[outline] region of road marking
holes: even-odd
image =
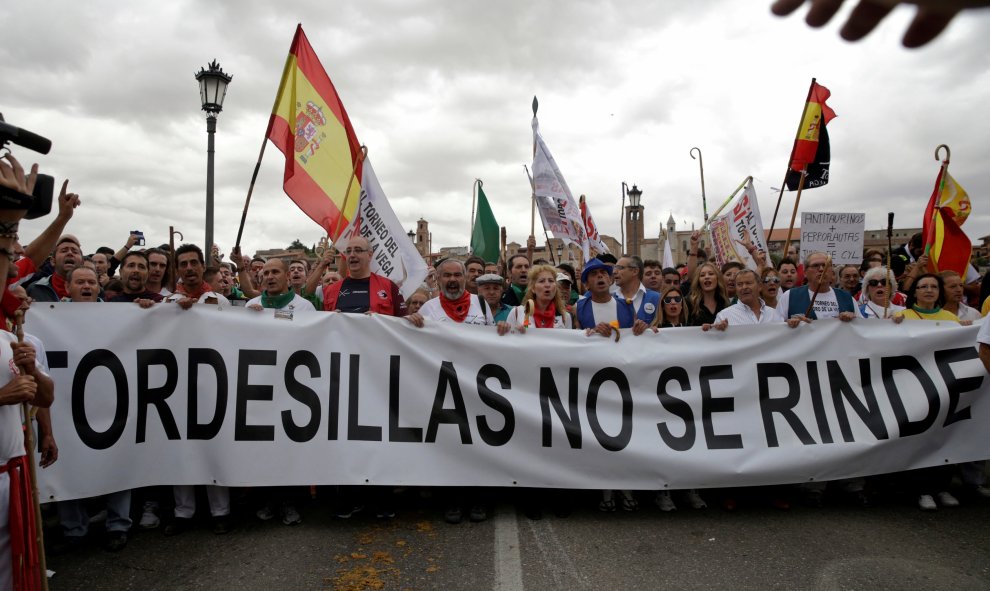
[[[522,570],[518,524],[515,509],[512,505],[502,505],[496,509],[494,520],[495,541],[494,545],[495,571],[494,590],[499,591],[523,591]]]

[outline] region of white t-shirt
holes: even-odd
[[[977,336],[977,342],[983,344],[990,345],[990,319],[988,319],[983,321]]]
[[[750,307],[742,302],[738,302],[721,310],[716,316],[715,321],[717,323],[727,319],[729,326],[765,324],[780,322],[784,320],[773,307],[768,306],[761,298],[760,303],[760,316],[758,319]]]
[[[0,463],[5,464],[11,459],[25,454],[24,441],[24,436],[21,426],[20,404],[0,405]],[[0,374],[0,386],[5,385],[13,379],[15,374],[11,370],[13,359],[13,352],[10,345],[17,342],[17,338],[12,334],[6,331],[0,331]]]
[[[861,308],[862,314],[865,318],[878,319],[884,319],[884,306],[875,303],[871,301],[866,301]],[[894,304],[890,304],[887,308],[886,313],[886,318],[891,318],[897,313],[905,310],[905,307]]]
[[[202,296],[198,299],[198,303],[206,303],[208,299],[213,298],[217,299],[217,304],[220,305],[230,306],[229,300],[221,294],[212,291],[208,291],[201,295]],[[174,303],[186,298],[188,296],[178,293],[174,293],[162,301]]]
[[[516,306],[510,311],[506,321],[513,329],[518,326],[522,326],[525,319],[525,308],[522,306]],[[555,320],[553,328],[572,328],[572,320],[570,314],[565,313],[565,316],[555,316]],[[536,328],[535,323],[531,320],[531,327]]]
[[[295,294],[293,299],[285,306],[279,310],[296,312],[297,311],[317,311],[310,301],[297,294]],[[258,296],[246,302],[246,306],[251,306],[255,304],[262,306],[262,296]]]
[[[835,291],[830,287],[827,292],[819,293],[815,296],[814,292],[809,291],[809,297],[815,298],[813,310],[818,319],[833,318],[838,318],[840,311]],[[788,290],[779,299],[777,308],[780,312],[781,317],[786,319],[789,308],[789,303],[790,295],[793,290]]]
[[[596,325],[600,323],[604,323],[608,324],[618,320],[617,311],[618,302],[613,297],[608,302],[602,303],[591,301],[593,315]],[[595,328],[593,327],[583,327],[586,328]]]
[[[469,309],[462,324],[479,325],[493,325],[495,324],[490,306],[487,305],[482,309],[479,296],[471,293]],[[419,311],[422,316],[427,319],[439,322],[455,322],[447,314],[442,305],[441,298],[445,296],[441,294],[440,296],[429,300],[423,304]]]

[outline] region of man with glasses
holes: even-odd
[[[782,294],[777,308],[792,328],[796,327],[800,322],[826,318],[837,318],[843,321],[852,321],[856,316],[856,308],[852,296],[844,290],[831,288],[834,272],[828,256],[822,252],[813,252],[808,255],[804,265],[808,285],[793,288]]]
[[[652,323],[659,309],[660,297],[658,292],[647,289],[642,283],[644,270],[642,260],[637,256],[626,255],[619,259],[613,267],[613,275],[615,286],[612,291],[617,301],[631,307],[635,319],[648,325]]]
[[[397,316],[405,316],[406,308],[397,285],[388,278],[371,272],[370,267],[372,254],[368,240],[360,235],[351,239],[347,247],[343,252],[349,275],[341,281],[329,285],[324,288],[323,309],[327,311],[338,311],[348,313],[364,313],[369,312]]]

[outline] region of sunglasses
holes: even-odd
[[[887,279],[872,279],[867,282],[868,287],[887,286]]]
[[[663,304],[680,304],[682,301],[682,296],[668,296],[663,298]]]
[[[768,277],[763,279],[763,283],[766,284],[780,284],[781,282],[780,278],[778,277]]]

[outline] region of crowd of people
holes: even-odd
[[[213,303],[288,314],[326,312],[395,315],[418,327],[437,322],[491,327],[500,335],[538,329],[581,330],[590,338],[616,338],[626,328],[633,339],[648,332],[694,327],[707,331],[730,331],[740,325],[783,323],[797,330],[802,324],[833,319],[845,322],[936,320],[970,324],[987,313],[990,302],[977,276],[962,277],[954,272],[931,273],[919,236],[893,253],[868,250],[861,265],[834,266],[825,253],[813,252],[798,261],[795,247],[775,264],[749,244],[757,269],[735,262],[716,265],[700,247],[700,232],[693,235],[687,264],[671,267],[632,255],[601,254],[577,269],[566,263],[554,265],[516,253],[499,264],[476,258],[443,260],[431,267],[425,283],[404,299],[397,284],[372,271],[373,250],[367,240],[357,236],[340,252],[328,252],[317,261],[250,258],[232,252],[230,261],[207,266],[203,251],[193,244],[139,248],[139,236],[133,234],[118,251],[102,246],[88,255],[78,238],[64,232],[80,199],[62,187],[56,216],[40,236],[22,248],[17,241],[15,215],[0,209],[0,269],[8,274],[9,286],[0,302],[0,310],[9,325],[35,301],[131,303],[144,307],[175,304],[184,309]],[[113,552],[124,548],[135,517],[140,529],[163,528],[165,535],[177,535],[193,527],[197,496],[194,486],[119,491],[102,499],[57,502],[59,533],[52,541],[52,551],[65,552],[84,544],[96,509],[106,531],[105,547]],[[3,333],[10,346],[0,347],[2,368],[15,367],[0,390],[0,465],[4,466],[2,500],[24,482],[24,444],[17,405],[26,401],[37,407],[38,447],[42,469],[58,461],[57,433],[52,432],[49,408],[55,398],[42,343],[33,338],[21,343],[9,332]],[[960,504],[949,485],[956,473],[972,498],[990,498],[982,462],[910,471],[901,481],[923,510]],[[768,487],[756,495],[785,510],[798,495],[809,505],[821,506],[827,489],[860,506],[875,502],[863,478],[831,483]],[[296,525],[303,519],[296,505],[306,491],[282,487],[234,491],[235,500],[245,498],[253,517]],[[335,487],[335,515],[345,519],[365,508],[384,519],[395,515],[393,490],[385,487]],[[451,487],[437,492],[446,522],[484,521],[490,512],[492,491]],[[219,486],[205,486],[214,533],[223,534],[231,529],[232,490]],[[698,510],[709,506],[700,490],[651,492],[653,502],[662,511],[676,510],[678,501]],[[596,508],[606,512],[638,509],[642,491],[601,491]],[[538,519],[548,502],[558,514],[567,514],[551,491],[532,491],[519,497],[525,515]],[[24,188],[25,178],[11,158],[0,167],[7,189]],[[725,509],[735,509],[738,498],[753,498],[753,492],[724,489],[711,492]],[[990,369],[990,330],[980,330],[980,357]],[[0,506],[0,520],[9,513],[6,502]],[[16,532],[22,521],[0,528]]]

